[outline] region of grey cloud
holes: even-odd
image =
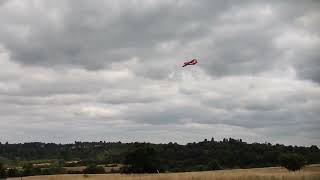
[[[13,59],[26,64],[50,65],[64,64],[81,65],[90,69],[96,69],[108,65],[108,63],[121,60],[125,60],[131,56],[141,56],[146,58],[151,57],[151,54],[145,57],[148,51],[152,51],[152,47],[158,42],[174,39],[183,39],[187,41],[190,38],[196,38],[196,33],[201,33],[201,31],[192,31],[191,34],[184,27],[189,25],[189,21],[198,20],[193,17],[205,17],[204,6],[192,3],[176,7],[169,4],[165,4],[153,9],[145,8],[141,8],[140,4],[100,4],[96,2],[87,3],[84,1],[79,1],[75,4],[63,3],[61,9],[48,8],[48,14],[41,15],[36,6],[30,8],[36,10],[31,16],[27,17],[24,22],[17,21],[7,22],[12,24],[17,23],[17,26],[25,26],[29,33],[23,41],[17,38],[15,33],[8,36],[3,36],[6,45],[12,52]],[[62,16],[56,20],[51,18],[49,15],[55,12]],[[195,16],[188,12],[192,10],[189,8],[197,8],[194,10],[199,10]],[[7,18],[10,18],[10,12],[9,14]]]
[[[300,2],[282,1],[259,2],[255,1],[239,2],[223,1],[206,1],[130,1],[126,2],[70,1],[52,3],[33,1],[0,1],[0,107],[0,124],[3,129],[0,133],[0,141],[20,142],[25,141],[71,142],[75,140],[99,140],[103,139],[117,141],[149,141],[153,142],[176,141],[183,143],[208,138],[240,137],[251,142],[265,142],[309,145],[314,143],[319,145],[319,100],[320,93],[319,58],[318,52],[320,41],[318,21],[319,17],[317,1]],[[181,63],[190,58],[198,58],[200,62],[196,66],[181,68]]]
[[[231,2],[218,2],[206,1],[194,2],[182,1],[175,4],[166,2],[162,3],[153,2],[148,5],[142,6],[146,3],[105,3],[78,1],[75,3],[70,2],[56,4],[46,4],[42,5],[49,13],[42,15],[37,3],[30,3],[29,8],[35,11],[22,19],[19,15],[8,12],[2,16],[14,21],[4,21],[10,27],[19,29],[15,34],[7,31],[1,33],[5,46],[12,52],[12,59],[25,64],[51,66],[77,65],[92,70],[109,67],[110,63],[128,60],[133,56],[138,57],[142,60],[141,66],[145,67],[145,63],[149,62],[149,68],[141,68],[135,69],[138,75],[158,79],[166,78],[169,70],[164,70],[163,62],[180,63],[186,58],[196,55],[201,59],[205,69],[213,75],[218,76],[245,74],[256,74],[277,67],[279,59],[283,58],[282,50],[275,47],[272,40],[278,36],[284,26],[295,28],[295,20],[307,15],[306,11],[315,13],[316,7],[320,4],[315,2],[299,3],[280,2],[272,1],[268,3],[247,3],[231,4]],[[167,54],[157,52],[155,48],[159,43],[166,42],[176,40],[180,45],[175,51]],[[302,65],[308,67],[298,73],[303,77],[317,80],[318,75],[310,63]],[[209,43],[198,46],[197,41],[205,38]],[[19,34],[23,34],[25,30],[27,35],[22,40]],[[172,61],[173,57],[181,61]],[[309,66],[312,70],[306,70]]]

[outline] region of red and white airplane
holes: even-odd
[[[190,61],[185,62],[183,66],[181,67],[184,67],[188,65],[194,65],[198,63],[197,59],[193,59]]]

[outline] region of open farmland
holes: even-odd
[[[92,180],[180,180],[184,179],[189,180],[207,180],[211,179],[224,180],[252,180],[256,179],[271,180],[296,180],[300,179],[309,180],[320,180],[320,165],[312,165],[304,168],[300,171],[294,172],[289,172],[285,169],[280,167],[264,168],[242,169],[227,170],[211,171],[198,172],[176,173],[150,174],[134,174],[130,175],[116,174],[87,175],[58,175],[42,176],[24,177],[21,179],[30,180],[85,180],[83,179]],[[8,178],[11,180],[18,180],[21,178]]]

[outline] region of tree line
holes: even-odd
[[[237,168],[267,167],[284,165],[285,162],[295,162],[289,159],[294,157],[304,164],[311,164],[320,163],[320,150],[315,144],[309,147],[264,143],[249,143],[245,142],[240,139],[226,138],[221,141],[215,141],[213,137],[210,141],[206,139],[200,142],[194,142],[183,145],[173,142],[161,144],[144,143],[136,142],[132,143],[110,142],[76,142],[68,144],[43,143],[39,142],[14,144],[4,143],[0,143],[0,162],[5,168],[12,167],[25,166],[23,163],[32,161],[54,159],[59,161],[55,167],[74,166],[87,166],[94,167],[93,165],[114,163],[115,164],[125,164],[121,171],[125,173],[156,172],[173,172],[194,171]],[[52,169],[47,173],[55,172],[59,173],[59,169]],[[75,161],[75,163],[65,163],[69,161]],[[28,169],[24,167],[23,170]],[[9,173],[7,169],[6,173]]]

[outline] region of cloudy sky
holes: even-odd
[[[266,142],[297,145],[320,145],[320,1],[262,1],[162,0],[121,1],[77,0],[55,1],[33,0],[0,0],[0,141],[13,143],[34,141],[66,143],[76,141],[120,141],[124,142],[143,141],[158,143],[177,142],[182,144],[213,137],[218,140],[231,137],[240,138],[248,142]],[[200,61],[196,66],[180,67],[185,60],[196,58]]]

